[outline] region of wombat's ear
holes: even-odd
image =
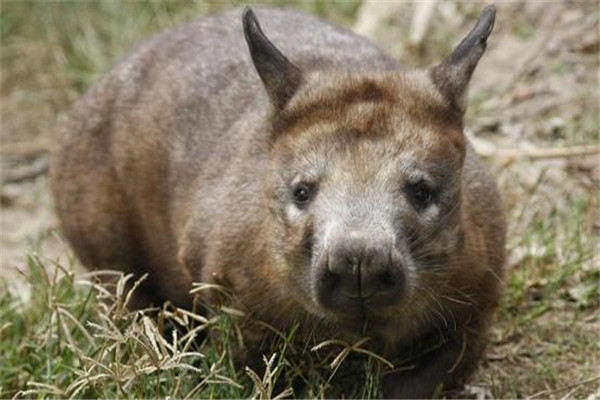
[[[302,82],[303,78],[300,69],[285,57],[269,40],[264,34],[254,13],[248,6],[243,10],[243,27],[245,38],[249,48],[252,60],[259,75],[265,87],[273,105],[279,109],[283,108],[296,91]]]
[[[494,6],[490,5],[483,10],[475,26],[471,31],[442,63],[432,68],[430,72],[434,83],[450,103],[462,113],[464,113],[466,106],[466,94],[469,81],[472,74],[479,60],[485,51],[487,39],[493,28],[496,11]]]

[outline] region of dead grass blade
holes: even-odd
[[[576,388],[595,382],[600,380],[600,376],[596,376],[570,385],[563,386],[555,389],[547,389],[534,394],[534,395],[527,397],[527,399],[534,399],[539,398],[543,396],[549,397],[548,395],[554,394],[559,392]]]

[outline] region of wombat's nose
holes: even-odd
[[[402,265],[393,248],[391,241],[375,240],[364,235],[356,234],[349,234],[329,249],[325,267],[318,286],[320,290],[319,296],[321,303],[327,307],[334,308],[349,306],[353,304],[385,305],[395,302],[400,296],[404,280]]]

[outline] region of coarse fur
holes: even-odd
[[[137,307],[168,300],[182,307],[192,307],[191,282],[219,283],[232,289],[235,307],[282,330],[299,320],[301,340],[375,338],[387,356],[409,353],[433,338],[445,338],[438,351],[416,359],[413,369],[387,375],[384,388],[389,397],[429,397],[440,385],[449,390],[465,382],[482,356],[488,324],[501,293],[505,247],[505,222],[499,194],[462,133],[466,87],[493,25],[494,10],[487,7],[475,28],[445,61],[427,70],[405,69],[366,40],[297,11],[269,9],[245,12],[243,27],[240,10],[207,17],[142,43],[89,91],[59,127],[51,168],[52,186],[63,230],[83,264],[92,269],[116,269],[150,276],[135,298]],[[298,186],[311,196],[305,205],[293,201]],[[265,339],[248,324],[247,341]],[[428,197],[424,204],[414,200],[414,190]],[[347,267],[358,256],[360,266]]]

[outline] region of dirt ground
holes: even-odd
[[[598,192],[600,187],[599,46],[599,6],[598,2],[516,1],[499,3],[496,27],[472,82],[466,132],[497,178],[503,194],[510,220],[508,275],[514,274],[532,254],[531,248],[525,248],[522,240],[536,223],[573,207],[578,199],[586,199],[584,223],[580,228],[588,247],[594,249],[580,267],[592,271],[600,271]],[[67,246],[61,240],[47,185],[47,160],[53,125],[79,95],[78,89],[46,72],[62,68],[67,61],[55,54],[48,64],[30,65],[13,61],[34,51],[52,38],[33,40],[25,36],[18,42],[2,36],[2,63],[0,109],[0,218],[0,278],[18,286],[27,252],[33,249],[48,258],[68,261],[71,256]],[[551,303],[551,311],[531,324],[545,340],[535,343],[511,335],[523,335],[506,324],[494,331],[493,345],[487,359],[488,372],[479,374],[473,391],[476,395],[490,397],[489,386],[494,379],[502,381],[504,392],[496,387],[493,396],[509,395],[543,397],[581,396],[596,399],[600,397],[599,354],[590,354],[586,343],[600,337],[597,298],[578,320],[571,353],[560,357],[562,363],[551,383],[540,387],[528,370],[538,368],[540,355],[552,350],[548,345],[562,335],[572,335],[574,327],[569,318],[574,308],[558,299]],[[439,59],[439,54],[450,49],[475,19],[483,3],[438,2],[421,43],[411,45],[407,40],[416,3],[368,3],[360,8],[353,24],[356,30],[370,37],[388,52],[412,65],[426,65]],[[526,286],[527,294],[534,296],[542,278]],[[511,388],[510,380],[519,388]]]

